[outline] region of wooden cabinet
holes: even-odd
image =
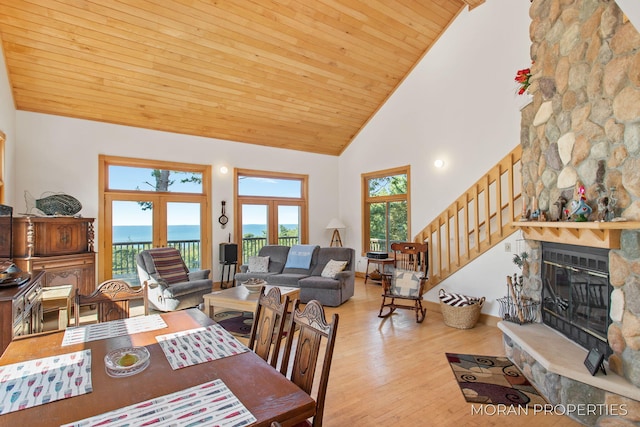
[[[13,262],[24,271],[34,272],[45,271],[43,286],[47,287],[51,286],[72,285],[74,294],[76,287],[83,294],[89,294],[95,290],[96,275],[95,268],[95,253],[93,249],[94,233],[93,218],[57,217],[14,217],[14,257]]]
[[[29,334],[41,332],[43,327],[42,294],[43,280],[45,275],[44,271],[33,274],[31,280],[20,286],[0,287],[0,354],[4,351],[14,337]]]
[[[81,294],[87,295],[95,290],[95,253],[79,253],[81,254],[47,257],[33,257],[25,260],[24,268],[19,264],[17,259],[14,259],[21,269],[33,272],[44,270],[46,274],[43,280],[43,286],[47,287],[67,285],[72,285],[75,293],[75,288],[79,289]]]
[[[93,252],[94,231],[93,226],[94,218],[56,217],[13,217],[14,231],[13,256],[19,258],[24,258],[42,256],[52,256],[91,252]]]

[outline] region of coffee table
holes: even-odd
[[[249,292],[243,285],[217,291],[204,295],[204,303],[210,318],[214,319],[214,307],[223,307],[248,312],[255,312],[260,292]],[[289,296],[289,300],[292,301],[300,297],[300,289],[296,287],[290,287],[276,286],[280,289],[282,297]],[[266,285],[265,293],[275,286],[270,285]]]

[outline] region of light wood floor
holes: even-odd
[[[377,318],[380,302],[380,286],[370,282],[365,285],[363,279],[356,279],[355,296],[337,309],[327,308],[327,315],[337,311],[340,316],[336,345],[328,388],[324,422],[325,427],[364,426],[513,426],[522,425],[551,426],[577,426],[581,425],[563,416],[534,414],[524,415],[486,415],[472,414],[472,405],[465,401],[444,354],[450,352],[495,356],[505,354],[500,331],[495,327],[479,324],[473,329],[461,330],[444,326],[441,313],[429,311],[423,324],[416,324],[414,311],[401,310],[387,319]]]
[[[502,334],[496,327],[479,324],[471,330],[461,330],[445,326],[440,312],[428,311],[423,324],[416,324],[414,312],[401,310],[387,319],[377,318],[380,302],[380,286],[371,282],[365,285],[363,279],[357,277],[354,297],[340,307],[326,309],[328,320],[334,311],[340,315],[336,346],[329,381],[324,419],[324,427],[431,426],[522,426],[559,427],[581,425],[564,416],[533,414],[488,415],[472,414],[472,405],[465,401],[444,354],[450,352],[496,356],[505,354],[502,342]],[[132,308],[132,315],[142,314],[142,308]]]

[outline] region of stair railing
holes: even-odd
[[[414,241],[428,243],[429,279],[426,288],[431,289],[516,231],[513,222],[518,220],[522,212],[521,163],[522,149],[519,145],[507,155],[428,225],[415,236]]]

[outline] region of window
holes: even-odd
[[[114,278],[122,279],[133,285],[138,285],[136,257],[140,251],[153,247],[174,247],[179,250],[189,270],[211,269],[211,240],[210,177],[210,166],[104,156],[100,156],[100,178],[101,200],[99,224],[99,240],[101,245],[99,265],[99,281]]]
[[[390,251],[390,246],[392,242],[409,241],[409,178],[410,166],[363,174],[362,176],[363,212],[364,221],[363,246],[364,252],[373,251]]]
[[[247,262],[249,256],[256,255],[265,244],[277,244],[289,246],[308,242],[308,176],[282,173],[235,169],[236,216],[236,240],[240,246],[241,262]]]

